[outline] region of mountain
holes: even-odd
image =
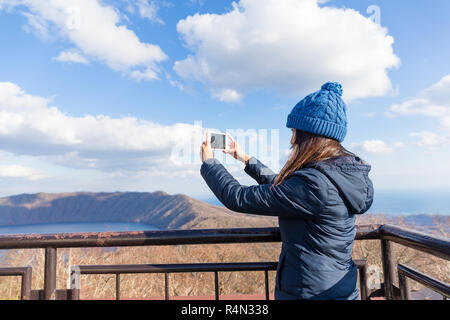
[[[258,227],[277,226],[277,218],[236,213],[225,208],[206,203],[181,194],[170,195],[162,191],[157,191],[150,193],[126,192],[104,193],[91,193],[85,192],[50,194],[46,193],[16,195],[8,197],[0,198],[0,225],[7,226],[28,224],[83,222],[132,222],[149,224],[160,229],[228,228],[245,227]]]

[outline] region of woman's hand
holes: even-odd
[[[200,154],[203,163],[204,162],[210,158],[214,158],[214,154],[211,147],[211,141],[210,143],[211,138],[209,130],[207,130],[206,133],[206,141],[202,143]]]
[[[246,164],[249,158],[249,157],[242,149],[239,145],[229,133],[226,133],[228,137],[231,141],[232,142],[228,144],[228,148],[226,148],[223,152],[231,155],[236,159]]]

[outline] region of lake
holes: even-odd
[[[0,226],[0,235],[23,234],[29,234],[36,233],[40,234],[51,233],[64,233],[87,232],[97,232],[120,231],[130,231],[153,230],[158,230],[158,228],[147,224],[124,222],[73,222],[69,223],[56,223],[48,224],[26,225],[4,226]]]

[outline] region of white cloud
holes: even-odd
[[[156,1],[142,0],[136,0],[135,3],[139,10],[140,16],[149,20],[153,22],[157,22],[163,24],[164,24],[164,21],[159,18],[158,15],[159,6],[157,2]]]
[[[423,116],[437,119],[443,131],[438,133],[426,131],[414,132],[409,135],[411,136],[420,138],[416,144],[420,146],[429,147],[436,147],[447,143],[450,139],[450,74],[445,76],[437,82],[428,88],[422,91],[415,96],[406,100],[401,103],[391,105],[388,110],[387,115],[392,116],[402,115],[405,116]]]
[[[363,117],[368,118],[374,118],[376,117],[376,113],[372,112],[366,112],[362,114]]]
[[[44,176],[41,172],[33,168],[26,167],[18,165],[0,165],[0,179],[5,178],[20,178],[30,180],[37,180],[43,178]]]
[[[214,98],[225,101],[235,101],[251,91],[262,89],[274,90],[278,92],[299,95],[319,89],[321,84],[327,81],[338,81],[343,84],[345,99],[350,99],[384,95],[391,90],[391,82],[387,74],[388,69],[399,66],[400,60],[393,52],[393,38],[387,34],[387,29],[378,25],[354,10],[319,6],[317,0],[240,0],[238,4],[233,2],[233,10],[223,14],[196,14],[178,22],[177,28],[187,47],[193,52],[183,60],[175,63],[174,68],[178,75],[186,80],[199,81],[208,85]]]
[[[23,26],[24,30],[29,33],[33,33],[39,37],[44,40],[48,40],[49,36],[48,32],[49,26],[46,20],[40,16],[27,12],[22,12],[23,15],[27,18],[28,22],[28,24]]]
[[[415,132],[408,134],[411,136],[420,138],[421,139],[415,143],[419,146],[427,147],[432,148],[433,148],[441,146],[445,144],[449,141],[448,137],[442,136],[439,135],[433,132],[426,131],[422,131],[420,132]]]
[[[89,64],[89,61],[81,54],[76,50],[71,49],[73,50],[68,50],[60,52],[58,56],[53,58],[54,60],[62,62],[71,62],[76,63]]]
[[[44,158],[56,164],[76,168],[91,168],[107,171],[166,170],[197,168],[200,162],[193,160],[189,168],[189,163],[178,166],[171,158],[173,149],[183,146],[195,146],[195,150],[190,150],[189,156],[198,156],[202,135],[201,125],[193,124],[178,123],[171,125],[163,125],[133,117],[113,118],[102,115],[87,115],[80,117],[73,117],[63,112],[56,107],[51,105],[51,100],[25,93],[18,85],[8,82],[0,82],[0,149],[19,155],[29,155]]]
[[[153,80],[158,79],[158,76],[156,71],[151,68],[146,68],[146,69],[141,71],[139,70],[135,70],[130,73],[130,77],[138,81],[138,82],[143,81],[149,81]]]
[[[390,154],[397,150],[406,146],[401,142],[395,142],[390,145],[381,140],[376,139],[374,140],[367,140],[359,142],[355,142],[350,144],[350,148],[358,151],[359,152],[375,154]]]
[[[388,114],[391,115],[405,115],[412,116],[414,115],[432,117],[439,119],[442,125],[450,131],[450,74],[445,76],[436,83],[421,92],[414,97],[406,100],[403,102],[398,104],[394,104],[389,107]]]
[[[230,89],[225,89],[218,92],[214,92],[213,95],[216,98],[223,102],[232,102],[237,101],[241,99],[241,94],[239,94],[236,90]]]
[[[171,76],[167,72],[166,77],[167,80],[171,86],[177,88],[181,91],[185,91],[186,89],[184,85],[179,81],[175,80],[173,80]]]
[[[162,0],[121,0],[126,3],[125,7],[125,11],[131,14],[135,14],[138,13],[140,17],[149,21],[153,23],[158,23],[163,25],[166,23],[162,20],[158,14],[161,8],[165,8],[172,7],[173,3],[168,1]],[[126,15],[124,19],[127,19]]]
[[[392,145],[393,148],[396,149],[400,149],[406,147],[406,145],[402,142],[394,142]]]
[[[189,0],[189,1],[185,3],[188,5],[196,5],[203,6],[206,0]]]
[[[28,28],[36,30],[41,35],[47,34],[50,26],[55,29],[55,33],[62,39],[75,45],[81,55],[92,61],[98,61],[104,63],[114,70],[130,75],[135,78],[136,73],[141,74],[140,80],[154,80],[159,72],[158,63],[168,58],[158,45],[141,42],[134,32],[121,23],[120,14],[114,7],[105,5],[100,0],[79,0],[75,2],[63,0],[44,1],[38,0],[3,0],[0,9],[10,10],[14,7],[28,17]]]

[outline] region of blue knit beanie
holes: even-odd
[[[296,105],[288,116],[287,121],[287,127],[316,134],[337,140],[342,143],[346,134],[347,129],[346,112],[346,106],[341,97],[343,92],[341,84],[334,82],[327,82],[322,86],[320,90],[307,96]]]

